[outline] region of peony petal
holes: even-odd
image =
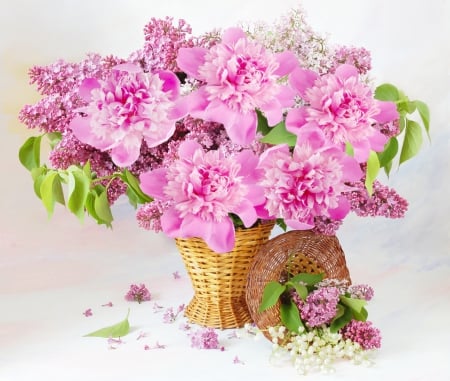
[[[314,149],[320,150],[324,145],[326,141],[326,138],[322,129],[319,128],[316,124],[312,123],[307,123],[301,128],[296,130],[297,138],[297,144],[303,144],[306,142]]]
[[[173,72],[167,71],[159,71],[157,74],[164,83],[163,84],[163,88],[162,88],[164,92],[170,93],[170,95],[169,99],[173,101],[177,99],[179,95],[180,91],[180,82],[178,78]]]
[[[293,70],[289,77],[289,83],[301,96],[305,95],[306,90],[313,86],[315,81],[319,78],[319,75],[315,72],[311,70],[301,69],[303,68],[298,68]]]
[[[76,117],[70,122],[69,126],[76,138],[82,142],[93,146],[100,150],[106,150],[114,141],[110,139],[103,139],[96,136],[91,132],[91,127],[90,125],[91,121],[91,117]]]
[[[178,50],[177,63],[180,69],[188,75],[197,79],[202,79],[198,71],[199,67],[204,64],[205,60],[205,56],[208,51],[206,48],[198,47],[191,48],[181,48]]]
[[[138,158],[140,154],[141,140],[139,136],[133,135],[128,135],[122,140],[121,144],[115,146],[111,151],[111,156],[112,160],[117,166],[122,167],[128,167],[134,163]]]
[[[347,214],[349,213],[350,209],[350,204],[346,197],[343,196],[339,197],[338,202],[339,204],[337,208],[328,210],[330,217],[335,220],[340,220],[344,219]]]
[[[230,124],[223,123],[228,135],[233,142],[240,145],[247,145],[253,142],[256,136],[257,123],[256,112],[251,111],[245,114],[237,114],[234,123]]]
[[[231,45],[235,44],[238,40],[247,38],[247,36],[244,31],[240,28],[236,27],[232,27],[227,29],[223,32],[222,43],[226,44]]]
[[[387,143],[388,137],[376,129],[373,129],[373,133],[368,139],[370,143],[371,149],[377,152],[383,151],[385,144]]]
[[[360,140],[358,141],[352,142],[353,152],[353,157],[360,163],[366,162],[369,156],[369,154],[371,149],[370,144],[368,140]]]
[[[289,51],[284,51],[286,52],[278,53],[274,56],[279,64],[279,66],[277,70],[273,73],[280,76],[284,76],[290,73],[299,66],[299,63],[297,58],[293,53]]]
[[[378,114],[373,116],[374,119],[379,123],[385,123],[396,120],[400,117],[399,116],[395,103],[387,101],[380,101],[376,100],[377,105],[379,109],[380,110]]]
[[[161,217],[161,227],[163,231],[168,237],[175,238],[183,238],[180,232],[183,219],[181,219],[177,211],[172,207],[166,210]]]
[[[158,127],[158,131],[156,133],[149,129],[143,129],[142,134],[149,148],[155,147],[165,142],[170,139],[174,133],[176,128],[175,122],[171,123],[167,123],[165,124],[161,123]]]
[[[235,232],[233,223],[229,217],[220,222],[215,222],[211,233],[209,237],[202,237],[211,249],[218,253],[225,253],[229,252],[234,249],[235,241]]]
[[[198,149],[202,150],[202,146],[196,141],[192,140],[187,140],[180,144],[178,151],[179,157],[185,159],[189,159],[193,158],[194,154]]]
[[[287,226],[293,229],[298,230],[308,230],[313,228],[314,226],[314,224],[302,222],[297,220],[291,220],[285,219],[285,222]]]
[[[346,154],[344,154],[340,161],[342,161],[341,162],[343,166],[343,180],[346,181],[354,182],[358,181],[362,178],[363,174],[361,167],[357,160],[354,159],[356,158],[351,157]]]
[[[358,77],[359,73],[356,67],[352,65],[348,64],[343,64],[339,66],[338,66],[335,72],[335,75],[342,80],[345,80],[351,77]]]
[[[300,133],[300,129],[307,123],[306,118],[306,108],[302,107],[298,108],[297,108],[289,110],[285,122],[287,131],[297,135]]]
[[[201,89],[188,94],[190,95],[183,96],[177,99],[174,106],[169,113],[169,117],[172,119],[179,119],[184,117],[190,113],[193,117],[198,117],[198,114],[202,112],[209,105],[207,98],[206,92],[202,89]]]
[[[248,199],[245,199],[231,211],[233,213],[239,216],[240,218],[243,222],[246,228],[251,226],[256,222],[257,218],[257,214],[253,205]]]
[[[166,179],[167,172],[167,168],[159,168],[153,170],[142,173],[139,178],[142,191],[151,197],[163,200],[166,200],[167,198],[164,192],[164,188],[167,184],[167,177]]]
[[[100,88],[100,84],[98,80],[94,78],[87,78],[82,81],[82,82],[79,89],[79,95],[84,101],[89,102],[91,101],[91,91],[96,88]]]

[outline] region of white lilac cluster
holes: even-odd
[[[335,370],[333,364],[339,359],[346,359],[351,361],[355,364],[360,364],[368,366],[373,365],[373,360],[369,359],[373,351],[363,349],[360,344],[349,339],[345,339],[340,333],[332,333],[328,327],[324,326],[315,328],[307,332],[296,334],[290,332],[283,326],[277,327],[270,327],[268,331],[272,338],[272,345],[271,362],[276,365],[280,364],[287,360],[291,362],[298,373],[302,375],[317,371],[324,373],[333,373]]]

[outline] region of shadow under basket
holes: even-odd
[[[259,224],[252,228],[236,229],[235,247],[231,252],[219,254],[211,250],[201,238],[176,239],[176,244],[183,260],[194,290],[194,296],[185,310],[185,316],[193,323],[212,328],[239,328],[252,321],[246,302],[246,287],[249,270],[255,256],[261,246],[268,241],[274,222],[270,221]]]
[[[347,267],[344,253],[336,236],[323,235],[309,231],[289,231],[272,239],[262,246],[255,257],[250,269],[247,283],[246,300],[253,321],[269,340],[272,340],[267,331],[268,328],[277,326],[281,323],[280,314],[280,303],[260,313],[259,309],[264,289],[267,283],[271,281],[285,282],[288,278],[288,271],[292,276],[301,273],[323,273],[325,278],[330,278],[351,281],[349,272]]]

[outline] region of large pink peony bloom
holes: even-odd
[[[293,104],[294,96],[292,89],[279,83],[280,78],[290,73],[294,68],[298,66],[296,57],[290,52],[275,54],[265,50],[262,44],[249,40],[244,32],[238,28],[230,28],[225,31],[221,42],[213,46],[210,50],[198,47],[180,49],[177,62],[180,68],[189,75],[205,83],[200,89],[181,99],[177,112],[177,116],[183,116],[188,113],[195,117],[223,124],[231,140],[240,145],[247,145],[255,138],[257,123],[256,109],[261,110],[267,118],[270,125],[274,125],[281,121],[283,109]]]
[[[267,150],[261,157],[260,166],[264,171],[264,178],[260,183],[265,190],[267,216],[260,215],[264,218],[283,218],[288,226],[294,229],[310,229],[314,227],[314,216],[325,216],[337,220],[343,219],[350,210],[349,203],[341,193],[349,189],[345,184],[346,181],[354,181],[360,179],[362,174],[359,164],[352,158],[336,147],[329,144],[319,128],[305,128],[292,154],[287,145],[278,145]]]
[[[137,66],[132,64],[122,64],[114,67],[110,75],[105,81],[92,78],[85,79],[80,88],[80,96],[89,104],[77,110],[86,115],[77,117],[72,120],[70,127],[77,138],[81,141],[103,151],[110,151],[113,162],[120,167],[127,167],[134,163],[139,157],[142,138],[151,147],[157,146],[170,138],[175,130],[175,120],[169,115],[179,94],[179,81],[174,73],[166,71],[161,71],[155,74],[145,73]]]
[[[253,225],[257,219],[256,206],[264,202],[263,188],[257,184],[261,172],[257,170],[258,159],[251,151],[247,150],[242,151],[234,156],[226,156],[220,151],[210,151],[204,152],[202,147],[195,141],[184,141],[179,148],[179,159],[167,168],[160,168],[141,174],[140,178],[142,190],[156,199],[171,202],[171,206],[164,212],[161,218],[162,230],[169,236],[175,238],[201,237],[215,252],[227,252],[233,249],[235,240],[234,225],[228,213],[238,214],[246,227]]]
[[[334,74],[328,74],[320,77],[313,71],[298,68],[290,75],[290,82],[306,102],[306,106],[290,110],[286,119],[286,128],[293,133],[298,134],[300,129],[306,125],[314,124],[321,128],[329,140],[343,149],[348,141],[353,146],[354,156],[358,162],[366,161],[371,150],[382,151],[388,138],[373,125],[377,123],[386,123],[399,118],[395,103],[380,101],[373,98],[372,90],[363,83],[359,82],[358,71],[354,66],[345,64],[338,67]]]

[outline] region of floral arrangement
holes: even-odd
[[[233,247],[235,228],[250,227],[262,220],[276,220],[283,228],[308,229],[333,235],[350,211],[362,216],[402,217],[407,209],[407,201],[376,178],[382,168],[388,175],[392,168],[418,154],[423,133],[429,130],[429,112],[425,103],[411,99],[390,83],[375,87],[370,78],[370,53],[362,48],[331,46],[307,25],[302,9],[293,9],[272,25],[260,23],[238,26],[194,36],[185,20],[153,19],[144,27],[144,47],[125,58],[89,54],[82,62],[73,63],[60,60],[46,66],[35,66],[30,71],[31,81],[43,96],[36,104],[24,106],[18,118],[29,128],[39,130],[42,135],[30,137],[19,150],[20,161],[32,174],[35,191],[49,213],[53,214],[56,202],[62,204],[82,220],[86,213],[100,223],[110,227],[113,220],[112,205],[123,196],[136,208],[138,226],[174,237],[202,237],[215,252],[227,252]],[[48,160],[41,162],[42,137],[48,137],[51,149]]]
[[[268,334],[272,338],[274,359],[279,360],[285,357],[289,358],[298,372],[304,374],[314,370],[319,370],[325,372],[333,371],[333,363],[338,359],[351,359],[354,363],[370,362],[369,354],[381,346],[381,338],[380,331],[367,320],[368,313],[365,307],[366,303],[372,299],[374,293],[372,288],[367,285],[349,285],[347,280],[329,279],[323,279],[322,274],[300,273],[283,282],[272,281],[266,285],[260,307],[261,312],[279,303],[281,323],[278,327],[268,327]]]

